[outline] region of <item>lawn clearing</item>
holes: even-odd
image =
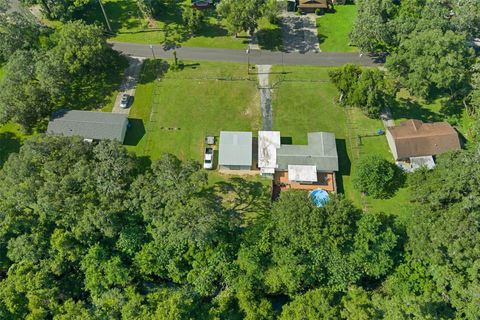
[[[281,131],[283,141],[290,141],[295,144],[307,144],[307,133],[317,131],[333,132],[336,136],[340,170],[337,177],[338,191],[342,192],[358,206],[374,212],[384,212],[403,216],[408,207],[408,193],[406,189],[401,189],[391,199],[381,200],[376,200],[369,197],[362,197],[360,193],[353,188],[351,178],[354,165],[361,156],[367,154],[377,154],[393,162],[385,136],[376,135],[377,129],[384,129],[381,120],[367,118],[359,109],[351,108],[346,109],[336,104],[337,90],[329,80],[328,73],[331,68],[319,67],[287,66],[283,67],[275,66],[272,71],[281,73],[283,69],[287,74],[272,74],[272,81],[276,83],[273,97],[274,129]]]
[[[335,8],[335,13],[327,13],[324,15],[317,18],[317,26],[320,49],[325,52],[357,52],[358,50],[355,46],[350,46],[349,33],[351,32],[357,13],[357,9],[355,5],[337,5]]]
[[[221,130],[234,131],[258,131],[261,121],[259,95],[256,85],[256,77],[248,78],[243,64],[205,62],[195,63],[186,62],[186,67],[180,71],[167,71],[161,76],[161,80],[155,80],[154,62],[146,60],[136,91],[136,94],[129,117],[137,119],[131,134],[127,132],[126,143],[130,150],[134,151],[140,156],[147,156],[153,159],[157,159],[164,153],[171,153],[183,160],[192,159],[202,162],[203,156],[204,138],[206,134],[212,134],[218,136]],[[157,61],[157,69],[160,63],[165,71],[166,61]]]
[[[24,133],[19,125],[14,123],[8,123],[0,126],[0,169],[4,163],[12,153],[17,153],[19,150],[24,140],[32,135]]]
[[[104,0],[103,4],[113,30],[115,34],[109,40],[116,41],[148,44],[175,43],[183,46],[240,49],[244,49],[249,41],[245,34],[239,34],[239,37],[235,37],[228,34],[224,22],[218,17],[213,9],[203,10],[206,15],[205,24],[195,35],[190,34],[186,28],[182,16],[182,8],[191,5],[189,0],[175,2],[165,5],[154,19],[149,20],[144,17],[140,11],[135,1],[129,0]],[[96,22],[105,25],[104,18],[96,1],[90,10],[88,10],[80,17],[91,23]]]

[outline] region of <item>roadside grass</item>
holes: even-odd
[[[248,78],[243,64],[203,62],[190,62],[186,61],[183,70],[176,71],[168,70],[168,61],[156,61],[146,60],[137,87],[129,118],[138,119],[127,135],[126,140],[129,149],[136,152],[140,156],[147,156],[153,160],[158,158],[164,153],[171,153],[183,160],[193,159],[202,163],[203,155],[204,138],[206,134],[212,134],[218,137],[221,130],[238,131],[255,131],[259,129],[261,120],[259,104],[259,95],[256,86],[256,78]],[[160,80],[156,80],[155,67]]]
[[[110,40],[116,41],[149,44],[158,44],[163,43],[194,47],[226,48],[235,49],[241,49],[245,48],[248,41],[246,34],[241,34],[237,37],[229,35],[225,26],[225,22],[219,18],[213,9],[203,10],[206,16],[204,26],[194,35],[189,32],[185,26],[182,16],[182,8],[190,5],[190,0],[179,1],[163,5],[155,19],[146,19],[138,8],[134,0],[104,0],[103,4],[114,33]],[[92,3],[91,9],[87,10],[80,14],[80,17],[90,23],[99,23],[106,27],[103,15],[97,3]]]
[[[329,79],[328,74],[330,68],[322,67],[287,66],[273,66],[272,83],[276,83],[274,89],[272,106],[274,115],[274,129],[281,131],[283,140],[296,144],[307,144],[307,132],[322,131],[332,132],[336,134],[340,171],[337,176],[338,190],[360,207],[373,212],[381,212],[403,216],[408,208],[408,193],[406,188],[401,189],[390,199],[377,200],[367,196],[363,197],[360,193],[354,189],[351,180],[352,175],[356,161],[363,155],[376,154],[388,160],[393,162],[385,136],[377,136],[377,129],[383,129],[383,123],[378,119],[371,119],[365,116],[359,109],[342,107],[336,103],[337,91]],[[281,74],[283,70],[287,74]]]
[[[358,50],[355,46],[350,46],[349,33],[351,32],[357,13],[357,7],[354,5],[335,5],[335,13],[327,13],[324,15],[317,18],[317,26],[320,49],[325,52],[357,52]]]

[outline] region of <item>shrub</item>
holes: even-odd
[[[402,171],[394,164],[378,156],[374,155],[372,156],[366,156],[360,159],[355,166],[353,181],[354,188],[374,198],[387,198],[392,196],[395,192],[403,183],[405,179]]]

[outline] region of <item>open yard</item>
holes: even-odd
[[[327,13],[324,15],[317,18],[317,26],[320,48],[323,52],[354,52],[358,51],[356,47],[350,46],[349,33],[351,32],[357,13],[357,9],[355,5],[336,5],[334,13]]]
[[[307,133],[315,131],[326,131],[335,133],[340,161],[340,171],[337,179],[339,190],[358,205],[372,211],[389,213],[401,215],[406,210],[407,198],[407,193],[405,189],[401,189],[393,198],[385,200],[377,200],[362,196],[352,187],[351,176],[356,162],[363,154],[377,154],[393,162],[385,137],[375,135],[377,129],[384,127],[380,120],[367,118],[359,109],[346,109],[335,103],[337,91],[329,79],[328,74],[329,68],[315,67],[282,67],[276,66],[272,71],[280,73],[273,76],[273,81],[276,82],[273,99],[274,129],[281,131],[283,142],[288,143],[302,144],[307,142]],[[283,69],[286,75],[280,74]]]
[[[155,19],[148,20],[143,16],[134,0],[104,0],[103,4],[114,33],[110,39],[116,41],[150,44],[178,44],[183,46],[221,48],[240,49],[245,49],[248,42],[248,35],[240,33],[237,38],[228,34],[224,21],[217,16],[216,12],[212,9],[203,10],[205,17],[205,23],[195,34],[191,34],[186,27],[182,15],[182,9],[190,5],[189,0],[171,2],[160,9]],[[278,27],[261,21],[260,44],[265,49],[275,49],[278,45]],[[105,25],[105,21],[97,2],[93,2],[89,10],[80,16],[87,21],[100,23]]]
[[[139,155],[146,156],[156,159],[166,152],[175,154],[182,159],[193,159],[202,162],[204,138],[206,134],[212,134],[218,137],[220,130],[255,131],[260,127],[260,117],[259,96],[254,76],[250,79],[246,77],[245,65],[241,64],[215,63],[204,62],[198,63],[187,63],[183,70],[175,71],[167,71],[167,61],[157,61],[157,71],[162,69],[160,79],[156,81],[155,67],[151,61],[146,61],[137,89],[130,116],[133,120],[133,126],[126,138],[126,144]]]

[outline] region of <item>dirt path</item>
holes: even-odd
[[[269,74],[271,69],[271,65],[257,65],[259,85],[260,95],[261,100],[262,122],[262,131],[271,131],[273,128],[273,116],[271,102],[271,88],[269,84]]]
[[[140,73],[144,58],[134,57],[128,57],[129,63],[129,67],[125,71],[124,79],[120,87],[120,89],[115,101],[114,106],[112,110],[113,113],[129,114],[131,107],[135,94],[136,84]],[[127,108],[120,108],[121,97],[123,93],[127,93],[131,97],[129,104]]]

